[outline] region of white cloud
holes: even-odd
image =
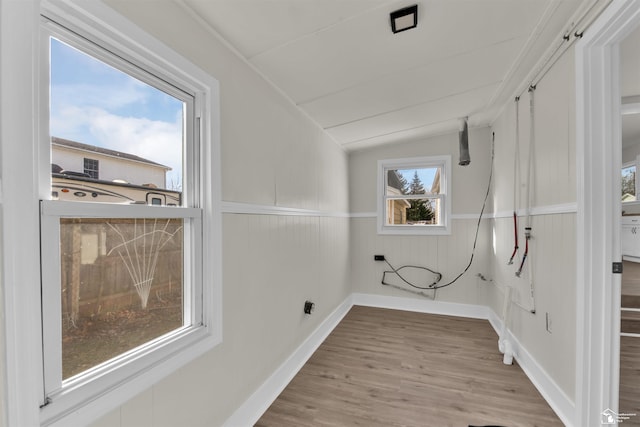
[[[72,106],[58,110],[56,115],[52,115],[51,120],[52,135],[123,152],[136,155],[173,168],[168,174],[174,178],[182,173],[182,122],[181,115],[173,122],[158,121],[143,118],[125,117],[110,113],[100,108],[81,108]]]
[[[119,82],[118,86],[97,83],[85,84],[80,83],[68,84],[57,84],[52,86],[52,100],[57,104],[53,106],[54,110],[58,107],[73,105],[81,107],[94,107],[103,109],[107,111],[112,111],[135,104],[145,103],[149,96],[148,87],[145,85],[133,79],[128,79],[123,82]]]

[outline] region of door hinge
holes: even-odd
[[[612,273],[615,274],[622,274],[623,272],[623,263],[621,262],[613,262],[612,265]]]

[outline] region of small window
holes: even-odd
[[[97,180],[98,178],[99,180],[99,161],[94,159],[86,158],[84,158],[84,173],[88,175],[92,178]]]
[[[621,186],[622,190],[621,198],[622,202],[628,202],[637,200],[636,186],[636,164],[634,163],[623,166],[621,176]]]
[[[449,182],[447,175],[450,168],[450,157],[446,156],[417,158],[386,160],[379,161],[378,180],[379,193],[378,214],[378,226],[380,234],[449,234],[450,211],[449,202]]]

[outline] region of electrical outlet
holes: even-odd
[[[547,332],[552,333],[552,321],[551,316],[549,312],[546,312],[546,318],[545,316],[546,322],[546,328]]]

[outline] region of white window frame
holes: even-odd
[[[640,156],[637,156],[633,161],[627,162],[622,164],[621,170],[632,166],[636,166],[635,184],[636,194],[636,201],[622,202],[622,206],[640,205],[640,198],[639,200],[640,193],[639,188],[640,180]]]
[[[215,79],[99,2],[76,3],[63,1],[54,3],[43,2],[41,10],[44,22],[40,28],[44,55],[48,55],[49,34],[66,42],[65,37],[76,37],[59,26],[70,30],[88,41],[83,47],[100,59],[100,49],[91,52],[91,42],[135,65],[130,71],[140,68],[193,95],[195,100],[193,107],[194,127],[184,129],[192,133],[194,142],[185,154],[185,163],[195,167],[185,168],[184,207],[169,207],[51,201],[50,165],[48,57],[38,59],[43,71],[38,84],[39,108],[38,120],[40,131],[38,149],[38,193],[41,200],[42,228],[42,250],[41,265],[43,277],[59,277],[59,258],[55,256],[59,249],[59,219],[64,217],[121,218],[183,218],[185,222],[185,280],[194,285],[185,286],[184,302],[186,326],[63,382],[60,373],[45,368],[60,362],[53,357],[60,349],[58,332],[43,335],[42,382],[37,385],[40,402],[40,425],[55,426],[88,424],[222,342],[221,265],[221,211],[219,119],[219,86]],[[51,331],[48,319],[60,319],[60,307],[46,305],[53,310],[43,310],[44,333]],[[43,286],[42,303],[60,300],[60,287]]]
[[[377,224],[378,234],[419,235],[451,235],[451,155],[435,156],[379,160],[377,178]],[[427,198],[439,198],[441,206],[440,217],[440,225],[386,225],[387,206],[386,185],[388,171],[399,169],[422,169],[435,167],[441,168],[440,185],[441,192],[437,197],[427,196]]]

